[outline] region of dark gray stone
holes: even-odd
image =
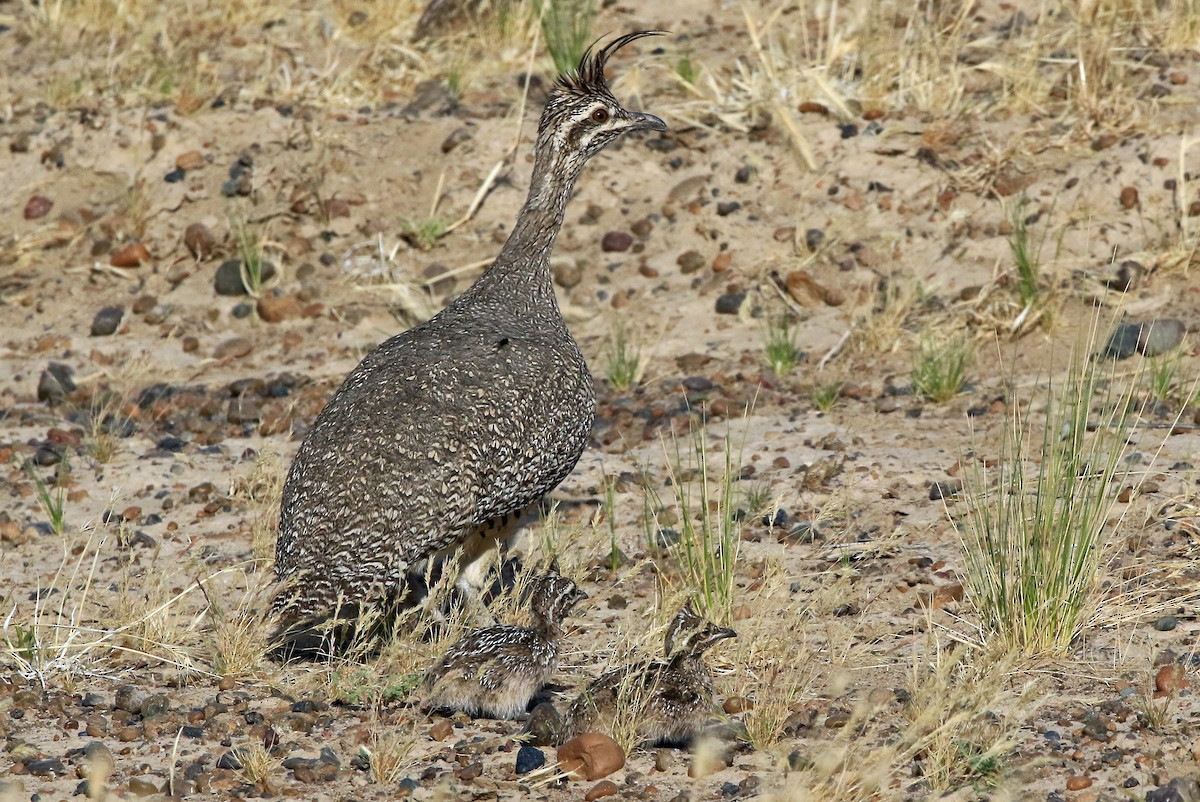
[[[534,746],[526,744],[519,749],[516,757],[515,766],[515,772],[519,775],[527,774],[540,768],[545,765],[545,755],[541,750]]]
[[[738,313],[746,297],[744,292],[728,293],[717,298],[715,305],[715,310],[717,314],[728,314],[732,315]]]
[[[39,401],[43,401],[53,404],[76,390],[76,385],[73,380],[73,368],[62,363],[50,362],[40,375],[37,390],[37,397]]]
[[[124,310],[119,306],[109,306],[99,310],[94,317],[91,327],[91,336],[110,336],[117,332],[123,318]]]
[[[1180,345],[1188,329],[1180,320],[1166,318],[1153,320],[1140,326],[1137,344],[1137,350],[1147,357],[1153,357],[1169,352]]]

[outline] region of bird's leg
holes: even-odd
[[[455,587],[467,599],[481,599],[487,595],[491,560],[487,559],[493,548],[499,548],[501,565],[508,548],[521,529],[534,521],[539,514],[539,505],[535,503],[518,512],[511,513],[492,520],[474,530],[463,542],[459,556],[459,572]],[[503,570],[500,570],[500,581],[503,582]]]

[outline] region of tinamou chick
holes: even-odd
[[[472,716],[512,719],[524,713],[532,697],[546,685],[558,667],[563,621],[575,605],[588,596],[573,582],[552,569],[532,584],[529,601],[532,626],[494,625],[474,630],[455,643],[426,675],[429,709],[460,710]]]
[[[666,660],[637,663],[608,671],[592,682],[569,706],[563,728],[563,741],[589,731],[611,732],[619,711],[633,710],[638,717],[641,740],[651,745],[684,745],[705,728],[712,714],[713,700],[712,672],[703,660],[703,654],[712,646],[722,640],[736,637],[735,630],[715,625],[696,613],[689,601],[670,622],[665,633]]]

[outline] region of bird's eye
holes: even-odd
[[[591,120],[597,124],[602,124],[608,121],[609,117],[609,112],[603,108],[596,108],[591,114]]]

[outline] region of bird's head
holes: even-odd
[[[561,168],[577,171],[585,161],[623,133],[641,130],[665,131],[668,127],[661,119],[653,115],[626,109],[617,101],[608,84],[604,72],[607,61],[618,49],[637,39],[663,33],[659,31],[639,31],[619,37],[598,50],[594,46],[587,51],[574,71],[560,76],[553,88],[539,124],[538,139],[539,148],[550,149]]]

